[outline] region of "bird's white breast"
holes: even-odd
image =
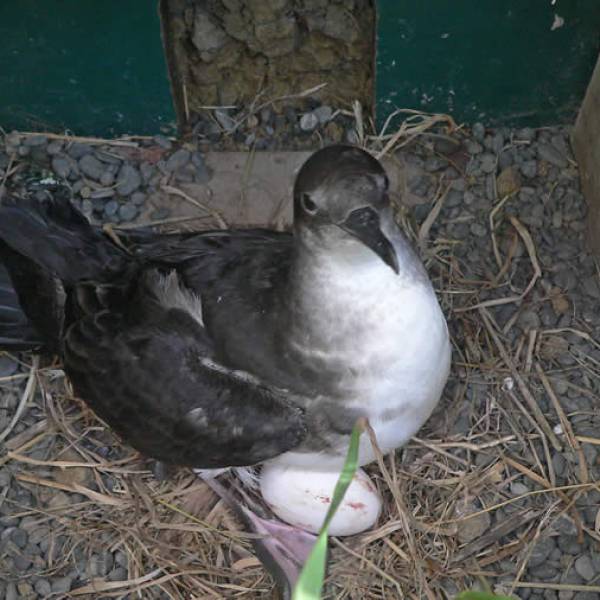
[[[311,296],[303,299],[314,307],[296,335],[294,342],[308,359],[312,356],[333,366],[340,365],[336,388],[340,392],[334,400],[368,418],[376,433],[379,445],[384,453],[405,444],[424,423],[439,400],[448,375],[450,363],[450,347],[447,326],[433,290],[417,258],[403,241],[397,250],[400,258],[405,254],[405,267],[398,275],[369,250],[367,255],[355,257],[352,265],[340,265],[335,256],[329,255],[313,273],[315,280],[309,288]],[[338,469],[343,463],[347,446],[347,438],[340,438],[336,443],[336,452],[316,455],[290,451],[276,460],[287,464]],[[366,464],[375,458],[366,434],[361,443],[360,464]]]

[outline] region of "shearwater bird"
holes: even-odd
[[[344,459],[352,426],[360,416],[369,419],[383,453],[401,446],[423,425],[440,398],[449,371],[450,347],[447,325],[424,267],[394,220],[388,194],[388,178],[380,163],[363,149],[336,144],[316,152],[302,165],[294,184],[294,224],[292,233],[253,229],[171,234],[119,232],[120,245],[86,220],[64,196],[42,201],[7,197],[0,207],[0,253],[28,322],[22,319],[6,285],[0,291],[0,343],[20,349],[39,340],[51,351],[59,354],[76,393],[130,445],[161,462],[202,469],[205,477],[223,468],[263,465],[258,477],[263,496],[276,515],[302,530],[317,531]],[[265,535],[260,555],[291,584],[313,538],[285,524],[258,518],[241,506],[245,522]],[[332,524],[332,534],[349,535],[372,525],[378,515],[378,501],[364,514]],[[368,439],[361,439],[360,465],[371,462],[375,455]],[[358,495],[372,484],[361,470],[354,486]],[[290,501],[295,484],[301,497],[297,506]],[[349,503],[363,509],[366,503]]]

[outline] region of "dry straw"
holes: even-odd
[[[376,529],[351,538],[333,539],[325,596],[338,599],[399,598],[439,600],[481,581],[503,581],[497,591],[508,593],[524,588],[598,592],[599,585],[548,584],[527,579],[526,569],[535,541],[551,533],[558,519],[571,523],[576,535],[600,541],[600,516],[591,529],[578,511],[587,494],[600,491],[590,476],[583,452],[586,444],[600,445],[600,438],[577,436],[553,383],[553,375],[562,371],[556,360],[557,352],[571,352],[586,385],[577,389],[598,403],[598,366],[592,359],[570,349],[569,340],[573,335],[595,344],[584,327],[560,330],[536,330],[512,335],[516,317],[501,328],[494,318],[495,307],[509,304],[520,310],[529,292],[540,285],[541,269],[532,237],[524,224],[502,211],[512,198],[499,198],[489,216],[489,233],[498,272],[480,271],[480,278],[465,278],[454,249],[464,241],[430,237],[440,218],[447,186],[442,180],[431,212],[419,230],[408,230],[420,247],[451,324],[455,349],[452,375],[441,406],[416,439],[395,454],[383,458],[366,468],[384,496],[384,510]],[[67,546],[46,565],[50,575],[75,563],[77,555],[119,550],[128,558],[129,580],[115,582],[99,576],[71,593],[78,597],[174,598],[271,598],[274,585],[250,550],[247,533],[205,484],[184,469],[159,482],[144,459],[117,440],[83,404],[73,399],[68,385],[56,369],[38,368],[32,363],[30,382],[36,379],[43,393],[34,397],[29,384],[22,403],[38,403],[46,418],[15,435],[12,427],[5,432],[7,452],[0,459],[18,472],[16,484],[30,489],[39,500],[39,509],[9,506],[16,514],[33,517],[48,527],[51,545],[63,537]],[[400,110],[377,134],[356,104],[347,114],[355,116],[359,140],[378,157],[396,155],[397,150],[411,144],[428,145],[436,135],[461,134],[450,117]],[[557,486],[552,453],[561,447],[575,458],[566,485]],[[451,426],[466,404],[469,409],[467,426],[458,434]],[[90,144],[129,146],[137,142],[130,138],[116,141],[85,139]],[[32,451],[48,447],[43,459],[29,457]],[[509,241],[507,251],[498,241],[500,229]],[[549,411],[539,409],[539,398],[548,398]],[[515,247],[524,246],[523,258],[517,259]],[[111,460],[105,457],[106,447],[113,448]],[[478,391],[466,401],[469,388]],[[10,504],[5,492],[0,501]]]

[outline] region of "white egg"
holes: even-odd
[[[339,476],[339,472],[321,471],[314,471],[288,466],[275,465],[263,465],[260,480],[260,487],[264,500],[274,513],[283,521],[310,532],[317,533],[322,525],[332,500],[333,492]],[[363,470],[359,469],[353,479],[338,510],[334,516],[329,528],[329,534],[336,536],[344,536],[357,534],[370,528],[375,524],[381,511],[382,501],[377,489]]]

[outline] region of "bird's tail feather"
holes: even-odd
[[[17,295],[11,281],[7,270],[0,263],[0,348],[15,351],[34,349],[42,345],[42,339],[21,308]]]
[[[89,280],[101,281],[122,270],[127,261],[126,254],[113,244],[108,239],[100,230],[91,226],[87,220],[71,203],[68,198],[57,196],[53,198],[41,201],[31,198],[18,199],[12,198],[5,199],[0,206],[0,240],[15,252],[27,258],[43,269],[51,273],[66,284]]]
[[[0,261],[4,266],[3,273],[6,298],[0,304],[0,347],[30,347],[25,342],[31,338],[31,327],[35,328],[46,346],[52,350],[58,350],[64,316],[65,288],[82,281],[105,282],[125,273],[131,261],[130,257],[110,241],[99,229],[92,227],[85,217],[73,206],[67,197],[58,194],[46,200],[5,198],[0,205]],[[20,309],[15,312],[15,300]]]

